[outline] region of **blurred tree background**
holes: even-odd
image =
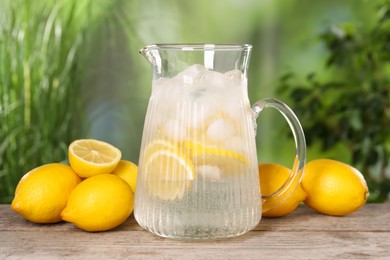
[[[333,158],[353,165],[360,169],[368,180],[372,196],[369,201],[384,201],[389,191],[389,105],[389,25],[382,24],[383,29],[375,31],[379,19],[389,18],[388,1],[348,0],[313,1],[307,0],[195,0],[45,0],[41,1],[21,0],[1,0],[0,7],[0,203],[11,202],[16,183],[27,171],[42,164],[66,160],[67,145],[76,138],[89,137],[107,141],[121,149],[125,159],[137,162],[145,113],[151,89],[151,67],[137,51],[145,45],[153,43],[203,42],[216,43],[249,43],[254,46],[249,71],[249,97],[252,103],[263,97],[273,97],[283,100],[295,110],[303,125],[309,141],[308,160],[316,158]],[[281,116],[276,111],[265,111],[258,120],[258,157],[260,162],[271,161],[290,167],[293,161],[293,141]],[[348,131],[342,134],[332,131],[338,123],[339,116]],[[359,49],[360,45],[373,56],[374,67],[362,61],[367,53]],[[316,103],[320,97],[322,105],[309,111],[304,110],[308,103]],[[361,101],[356,97],[370,94],[374,98]],[[377,132],[370,132],[366,125],[379,126]],[[381,98],[383,105],[369,110],[379,102],[375,97]],[[367,113],[360,116],[359,111],[363,111],[367,106]],[[328,123],[326,115],[333,115]],[[318,129],[329,129],[318,134]],[[374,43],[369,46],[370,38]]]

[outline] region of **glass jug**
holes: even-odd
[[[140,52],[152,65],[153,73],[152,91],[145,120],[140,155],[134,213],[136,220],[143,228],[163,237],[182,239],[221,239],[241,235],[256,227],[262,216],[262,202],[268,200],[271,206],[276,203],[275,197],[281,196],[286,197],[288,191],[295,190],[288,187],[299,184],[305,162],[305,138],[299,122],[291,110],[283,103],[274,99],[263,99],[250,106],[247,91],[247,76],[251,45],[177,44],[159,44],[144,47]],[[283,114],[292,130],[295,140],[296,150],[294,166],[289,177],[281,188],[272,194],[260,195],[257,154],[255,141],[256,129],[256,118],[263,109],[268,107],[274,107]]]

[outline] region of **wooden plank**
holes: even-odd
[[[315,212],[302,205],[295,211],[286,217],[278,218],[263,218],[255,229],[258,231],[264,230],[271,231],[290,231],[288,230],[301,231],[330,230],[353,231],[386,231],[390,232],[390,203],[382,204],[368,204],[355,213],[342,217],[326,216]],[[39,230],[43,232],[48,231],[75,229],[74,226],[68,223],[50,224],[46,225],[36,224],[26,221],[21,217],[13,212],[8,205],[0,205],[0,231],[4,230]],[[136,222],[132,215],[124,224],[117,229],[126,231],[135,230],[143,230]]]
[[[289,231],[288,230],[314,231],[316,230],[321,231],[325,230],[332,231],[379,231],[377,232],[385,231],[390,232],[390,203],[385,203],[381,204],[366,204],[358,211],[349,215],[339,217],[320,214],[302,205],[295,211],[286,217],[270,219],[271,218],[263,218],[255,230]]]
[[[76,259],[94,259],[98,258],[123,259],[148,259],[152,258],[165,259],[222,259],[361,259],[390,259],[390,203],[383,204],[368,204],[356,213],[343,217],[332,217],[319,214],[303,206],[287,217],[272,219],[263,219],[255,230],[236,238],[218,241],[190,242],[162,238],[141,229],[132,217],[125,223],[114,230],[98,233],[90,233],[79,230],[71,224],[67,223],[44,225],[30,223],[13,212],[8,205],[0,205],[0,259]]]
[[[269,231],[250,232],[246,235],[225,241],[191,242],[186,242],[160,238],[151,234],[142,231],[126,232],[122,231],[101,233],[70,232],[65,234],[57,231],[44,234],[35,232],[20,231],[16,232],[6,231],[1,234],[7,239],[1,239],[1,249],[0,260],[16,256],[20,258],[40,257],[49,256],[55,258],[60,258],[76,256],[81,259],[106,257],[115,259],[129,257],[133,259],[154,256],[164,258],[187,258],[191,259],[198,258],[203,259],[207,257],[211,259],[226,258],[238,258],[254,259],[259,257],[266,258],[298,258],[302,257],[316,259],[352,259],[390,257],[390,242],[388,233],[378,232],[276,232]]]

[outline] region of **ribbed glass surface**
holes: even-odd
[[[140,158],[134,214],[136,219],[141,226],[161,236],[182,239],[218,239],[237,236],[248,231],[257,225],[261,217],[260,193],[253,117],[247,96],[246,78],[239,69],[221,73],[209,70],[202,65],[192,65],[184,71],[171,78],[160,78],[154,81],[145,122]]]

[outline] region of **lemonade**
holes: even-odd
[[[215,239],[236,236],[246,232],[256,226],[261,217],[261,211],[253,113],[250,107],[247,95],[246,78],[240,70],[233,70],[223,73],[210,70],[196,63],[171,78],[162,77],[153,81],[153,87],[146,117],[140,157],[134,213],[138,223],[146,229],[162,236],[186,239]]]
[[[289,187],[298,185],[305,162],[305,140],[302,128],[296,116],[288,106],[279,100],[267,98],[256,101],[251,108],[248,97],[247,88],[248,67],[252,46],[248,44],[155,44],[146,46],[139,51],[152,65],[153,74],[152,91],[145,120],[138,170],[134,212],[135,218],[142,227],[160,236],[187,240],[202,239],[221,239],[241,235],[254,228],[260,220],[262,211],[262,202],[275,202],[279,196],[287,196],[295,189]],[[285,183],[275,193],[260,195],[260,190],[256,146],[255,141],[256,119],[265,108],[274,108],[282,114],[291,128],[295,141],[295,166]]]

